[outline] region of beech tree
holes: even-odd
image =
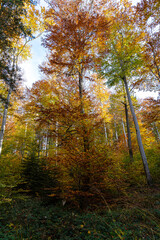
[[[90,88],[90,91],[94,97],[94,99],[93,99],[95,107],[94,106],[96,113],[98,113],[99,114],[102,120],[103,136],[104,134],[105,140],[105,144],[109,144],[110,140],[108,134],[109,131],[108,126],[111,120],[111,115],[109,112],[110,100],[109,102],[110,93],[108,89],[104,84],[105,79],[104,81],[102,78],[98,78],[98,75],[96,74],[91,75],[92,81]]]
[[[152,131],[154,134],[157,142],[159,142],[160,140],[159,126],[160,120],[159,111],[160,113],[160,102],[159,98],[158,100],[151,98],[147,98],[149,99],[145,99],[142,103],[142,116],[145,127],[146,126],[150,129],[152,129]]]
[[[97,41],[100,41],[102,46],[107,37],[108,33],[108,22],[106,18],[102,12],[99,12],[97,6],[93,4],[93,1],[85,2],[81,0],[71,1],[67,1],[53,0],[49,2],[50,6],[49,10],[46,13],[46,36],[43,41],[44,47],[48,48],[49,52],[48,61],[45,67],[41,67],[42,70],[46,75],[55,73],[57,74],[62,73],[67,76],[72,76],[78,84],[79,88],[79,94],[81,110],[80,111],[82,115],[85,114],[85,109],[83,101],[84,86],[84,82],[85,76],[87,70],[91,70],[95,65],[95,60],[99,55]],[[84,142],[84,150],[86,153],[89,149],[89,142],[85,125],[82,127],[84,134],[83,138]]]
[[[131,162],[133,161],[133,154],[131,138],[130,123],[130,119],[128,109],[128,102],[126,98],[126,94],[125,91],[124,86],[119,85],[117,86],[116,87],[116,93],[111,95],[110,99],[112,108],[111,106],[110,112],[113,114],[114,111],[115,119],[120,118],[119,120],[122,124],[123,132],[127,148],[128,148],[128,150]],[[125,126],[125,122],[126,124],[126,129]],[[117,115],[118,113],[118,117]]]
[[[38,25],[41,21],[38,17],[40,16],[39,12],[32,6],[33,2],[29,0],[21,1],[15,0],[17,1],[7,1],[3,0],[5,1],[1,1],[0,16],[0,23],[2,26],[1,30],[0,49],[0,77],[4,84],[4,87],[7,88],[7,96],[0,96],[4,103],[4,110],[2,120],[0,135],[0,154],[1,156],[3,140],[4,135],[8,109],[10,102],[10,98],[13,91],[17,91],[19,85],[22,80],[22,75],[19,66],[19,62],[20,58],[24,60],[24,59],[28,57],[29,53],[29,49],[26,44],[33,38],[33,32],[35,33],[38,29]]]
[[[151,89],[158,90],[160,94],[160,50],[159,46],[160,38],[159,24],[160,20],[159,14],[160,10],[160,4],[159,0],[141,0],[137,5],[136,7],[137,23],[143,30],[145,32],[144,41],[144,45],[143,56],[144,62],[143,67],[141,70],[142,79],[140,83],[142,82],[143,86],[146,85],[146,88],[150,90]],[[160,95],[159,96],[160,99]]]
[[[139,68],[142,63],[142,59],[140,54],[142,50],[142,46],[141,42],[143,34],[137,27],[134,20],[135,15],[132,6],[129,2],[126,1],[122,4],[114,4],[110,6],[110,10],[112,15],[112,32],[110,36],[110,40],[106,46],[109,50],[102,63],[102,68],[103,76],[105,76],[109,85],[112,86],[116,84],[121,80],[124,84],[129,104],[136,130],[138,144],[141,155],[146,176],[149,186],[152,182],[147,160],[142,142],[140,131],[137,119],[132,102],[129,89],[128,83],[132,76],[136,77],[134,70]]]

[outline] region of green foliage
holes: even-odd
[[[139,185],[137,186],[145,185],[145,180],[144,169],[141,159],[140,153],[135,153],[134,156],[134,161],[132,162],[131,163],[129,157],[124,157],[123,161],[124,165],[125,166],[123,166],[126,172],[126,174],[125,176],[126,180],[130,186],[134,186]],[[159,183],[160,169],[160,150],[158,146],[159,145],[154,144],[154,147],[152,144],[152,148],[147,148],[145,149],[148,162],[151,173],[153,180],[154,184]]]
[[[153,148],[146,149],[146,153],[148,160],[152,176],[153,176],[153,179],[155,183],[159,183],[160,181],[160,177],[159,179],[160,173],[160,149],[158,145],[154,144],[155,145],[151,147]]]
[[[106,42],[106,49],[108,49],[108,53],[104,57],[101,64],[101,73],[107,80],[108,86],[113,86],[117,84],[122,80],[124,76],[130,77],[135,76],[135,70],[142,65],[142,61],[140,53],[142,52],[142,46],[141,42],[142,40],[141,31],[140,27],[139,30],[136,25],[136,21],[133,21],[134,17],[134,13],[133,8],[131,3],[127,1],[122,1],[120,6],[118,2],[114,3],[114,7],[110,9],[112,17],[112,27],[110,36],[109,41]]]
[[[141,160],[141,156],[140,153],[135,153],[133,162],[132,163],[129,157],[129,156],[124,157],[123,162],[124,165],[123,166],[125,170],[126,174],[124,177],[126,182],[128,183],[128,187],[139,186],[145,185],[145,177],[143,165]]]
[[[24,5],[26,1],[22,0],[22,1],[17,0],[13,1],[9,0],[10,1],[3,0],[1,1],[0,18],[0,27],[1,25],[0,32],[1,37],[0,44],[0,49],[3,49],[11,45],[12,43],[12,39],[18,36],[23,35],[30,34],[30,33],[29,29],[25,29],[25,27],[22,22],[21,16],[25,14],[25,12]]]
[[[123,207],[112,210],[110,208],[101,210],[101,212],[79,212],[68,210],[59,206],[44,206],[41,201],[34,199],[26,199],[24,200],[17,200],[12,203],[4,204],[0,206],[1,215],[0,222],[1,229],[0,234],[0,239],[9,240],[14,239],[18,240],[27,239],[40,240],[38,239],[63,240],[92,240],[97,239],[101,240],[110,239],[120,240],[118,239],[129,240],[144,239],[149,240],[153,239],[158,240],[160,236],[159,220],[160,216],[160,205],[155,205],[152,209],[142,208],[136,205],[125,208]],[[154,195],[158,201],[158,196]]]
[[[20,170],[19,163],[15,157],[15,155],[7,155],[7,154],[5,155],[0,157],[0,205],[3,201],[4,202],[12,201],[12,196],[11,198],[13,188],[17,186],[18,183],[20,183]]]
[[[56,168],[52,168],[52,171],[48,168],[47,163],[45,160],[39,158],[33,150],[27,157],[26,157],[22,163],[22,169],[21,174],[22,178],[26,184],[26,187],[32,191],[33,193],[37,193],[41,195],[44,194],[45,194],[45,189],[52,188],[56,187],[58,182],[57,181],[58,172]]]

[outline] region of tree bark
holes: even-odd
[[[80,99],[81,109],[81,113],[84,114],[85,112],[84,113],[83,98],[83,81],[82,72],[83,71],[79,72],[79,93]],[[89,149],[89,141],[86,128],[84,124],[82,127],[83,131],[83,138],[84,152],[87,152]]]
[[[114,127],[115,133],[114,140],[117,141],[118,141],[118,135],[117,128],[116,119],[114,115]]]
[[[105,124],[105,120],[103,123],[104,124],[104,128],[105,138],[106,144],[108,144],[108,142],[107,129]]]
[[[57,167],[58,161],[57,163],[58,154],[58,150],[59,140],[58,135],[59,123],[60,122],[56,121],[56,133],[55,146],[56,162],[55,163]]]
[[[83,71],[79,72],[79,93],[80,101],[81,113],[84,114],[83,99],[83,81],[82,72]]]
[[[122,124],[124,136],[124,139],[127,147],[127,137],[124,124],[123,119],[122,120]]]
[[[157,127],[155,122],[152,123],[153,127],[153,132],[155,136],[157,142],[159,142],[160,140],[160,135]]]
[[[129,120],[128,111],[127,104],[125,101],[124,106],[125,104],[125,110],[126,120],[127,130],[128,144],[128,148],[129,152],[130,160],[133,161],[133,153],[132,149],[131,136],[130,128],[129,124]]]
[[[10,99],[10,97],[12,92],[11,88],[9,88],[7,98],[4,109],[3,117],[2,122],[0,134],[0,155],[1,157],[3,143],[4,135],[6,124],[7,115]]]
[[[131,112],[132,114],[133,119],[136,131],[137,139],[139,147],[140,152],[142,159],[145,172],[148,185],[151,185],[152,184],[152,180],[149,169],[147,160],[143,146],[141,136],[139,127],[137,119],[133,106],[132,101],[131,99],[129,90],[126,78],[126,76],[124,76],[123,79],[125,86],[126,91],[129,103]]]

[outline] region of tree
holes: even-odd
[[[109,102],[110,93],[108,89],[104,84],[105,79],[104,81],[102,78],[98,78],[98,75],[96,74],[91,75],[92,81],[90,85],[90,91],[94,97],[93,99],[95,107],[95,112],[98,113],[102,120],[103,132],[105,139],[104,143],[109,144],[110,140],[108,134],[108,132],[109,130],[107,125],[110,123],[111,119],[111,114],[109,113],[110,101]]]
[[[3,115],[1,128],[0,135],[0,154],[1,156],[3,140],[5,129],[6,122],[7,118],[7,114],[10,101],[10,99],[12,91],[15,91],[16,87],[16,83],[20,81],[21,81],[21,76],[18,71],[17,66],[15,59],[15,57],[13,54],[12,58],[14,59],[8,59],[8,66],[4,67],[6,68],[3,67],[1,75],[2,78],[7,85],[8,86],[7,88],[8,92],[7,97],[5,100],[4,105],[4,111]]]
[[[63,75],[52,78],[39,81],[34,84],[30,92],[28,102],[25,109],[29,118],[33,119],[35,132],[39,132],[39,137],[41,141],[41,146],[39,150],[39,157],[45,157],[46,161],[49,160],[53,166],[55,165],[60,167],[62,175],[61,179],[62,191],[70,198],[76,197],[77,201],[83,203],[82,198],[91,196],[91,188],[95,184],[97,184],[105,178],[105,174],[100,177],[100,172],[103,172],[108,160],[106,157],[106,151],[100,154],[102,150],[101,145],[97,142],[95,146],[94,143],[95,139],[99,133],[98,131],[102,124],[101,117],[96,111],[95,102],[93,101],[93,96],[89,96],[85,91],[83,94],[83,102],[85,110],[85,114],[81,115],[81,108],[78,87],[77,83],[73,77],[64,77]],[[90,150],[84,153],[84,142],[83,137],[84,135],[83,126],[85,126],[89,138]],[[45,143],[46,135],[48,138],[48,146],[47,150],[48,154],[46,155]],[[38,139],[35,135],[35,143]]]
[[[129,155],[132,162],[133,160],[133,153],[132,148],[131,137],[130,126],[129,122],[128,109],[126,98],[126,96],[124,96],[125,99],[124,103],[125,109],[126,121],[127,127],[127,131],[128,145]]]
[[[2,96],[1,97],[4,103],[4,110],[0,134],[0,154],[1,156],[3,140],[4,135],[8,109],[12,92],[13,91],[17,91],[18,86],[21,82],[22,78],[19,67],[18,68],[19,57],[24,58],[29,53],[26,45],[29,40],[33,37],[32,33],[37,31],[37,24],[39,13],[35,8],[30,5],[34,3],[28,0],[22,1],[7,1],[3,0],[5,1],[1,1],[0,16],[0,23],[2,26],[1,30],[0,49],[0,76],[3,81],[6,88],[8,92],[6,99]],[[27,15],[29,11],[29,16],[33,19],[30,21],[27,19],[28,15]],[[30,22],[31,25],[27,25],[27,22]],[[35,16],[32,14],[35,10]],[[28,37],[28,40],[25,39]]]
[[[22,37],[23,36],[24,37],[28,35],[31,36],[31,30],[30,28],[26,28],[22,21],[22,16],[24,16],[26,12],[25,5],[26,2],[30,3],[29,2],[31,1],[26,0],[19,1],[19,0],[12,1],[12,0],[6,1],[8,0],[1,0],[0,5],[0,36],[1,34],[0,43],[0,49],[1,53],[7,48],[12,46],[12,40],[20,36]]]
[[[160,55],[159,44],[160,40],[159,23],[160,19],[159,15],[160,9],[160,4],[159,0],[141,0],[137,5],[136,7],[137,23],[143,30],[145,32],[144,43],[144,49],[143,53],[144,65],[142,71],[141,69],[142,75],[142,83],[151,89],[155,89],[159,91],[159,95],[160,93]],[[158,85],[158,88],[157,87],[156,85]]]
[[[110,86],[114,85],[121,81],[123,82],[125,87],[127,96],[135,127],[137,136],[137,139],[139,147],[148,184],[150,185],[152,182],[147,160],[144,150],[141,138],[140,131],[136,115],[133,106],[128,85],[127,77],[129,78],[133,77],[135,73],[134,70],[139,68],[142,63],[140,53],[142,51],[141,38],[143,34],[137,27],[134,20],[134,12],[132,6],[129,2],[125,1],[120,6],[118,3],[115,5],[111,5],[110,9],[112,12],[112,32],[110,37],[110,41],[108,42],[106,47],[109,49],[108,54],[104,59],[102,67],[103,76],[107,77],[107,81]]]
[[[123,131],[125,139],[126,145],[128,149],[129,154],[131,162],[133,161],[133,153],[131,139],[130,123],[129,118],[128,107],[128,103],[126,97],[126,95],[124,87],[120,85],[116,87],[116,93],[111,95],[110,101],[111,103],[111,107],[110,111],[113,115],[114,112],[114,123],[116,126],[115,119],[120,121],[118,122],[122,122]],[[126,122],[127,129],[127,133],[126,135],[124,122]]]
[[[50,7],[46,14],[46,30],[47,34],[43,41],[44,47],[48,48],[49,52],[48,63],[47,61],[46,66],[41,68],[46,75],[55,73],[57,74],[62,73],[65,75],[74,77],[78,84],[79,88],[80,107],[81,109],[80,111],[82,115],[85,114],[85,109],[83,101],[84,87],[84,83],[86,71],[91,70],[95,64],[95,60],[98,56],[99,53],[97,45],[97,42],[100,38],[101,44],[107,39],[108,31],[108,22],[105,16],[99,12],[97,6],[93,4],[93,1],[85,2],[81,0],[73,1],[69,1],[52,0],[50,3]],[[84,133],[83,139],[84,143],[84,150],[86,153],[89,149],[89,142],[85,125],[83,125],[82,130]]]
[[[142,103],[142,117],[145,127],[146,125],[149,129],[151,128],[154,134],[157,141],[158,142],[160,141],[159,126],[160,118],[159,114],[160,110],[160,99],[156,100],[152,98],[147,98],[149,99],[145,99]]]

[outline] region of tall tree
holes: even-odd
[[[131,4],[127,1],[125,1],[120,3],[122,4],[116,3],[110,6],[113,21],[112,22],[112,32],[110,36],[110,40],[107,45],[107,47],[109,50],[108,56],[105,57],[102,68],[103,74],[108,80],[108,84],[112,86],[116,84],[121,80],[124,84],[129,104],[135,126],[139,148],[141,155],[146,176],[147,182],[150,185],[152,182],[147,160],[142,142],[140,131],[137,119],[132,102],[129,89],[127,77],[130,78],[134,76],[135,74],[134,70],[141,66],[141,57],[139,53],[142,51],[142,46],[141,42],[142,38],[142,34],[137,27],[135,23],[135,18],[134,11]]]
[[[80,106],[82,115],[85,114],[85,109],[83,101],[84,86],[84,82],[85,76],[87,70],[91,70],[95,64],[95,60],[98,56],[98,51],[97,42],[100,38],[102,43],[106,40],[108,33],[107,31],[108,27],[108,22],[105,16],[98,11],[98,7],[91,1],[86,2],[81,0],[72,1],[66,0],[61,1],[59,0],[51,0],[50,3],[50,7],[46,14],[46,30],[47,34],[43,42],[44,47],[48,48],[49,52],[48,63],[47,61],[46,66],[41,69],[47,74],[60,73],[65,75],[74,77],[78,84],[79,90]],[[84,144],[84,150],[86,153],[89,149],[89,141],[87,136],[87,132],[84,125],[83,127],[84,137],[83,136]]]
[[[145,99],[142,103],[142,116],[145,127],[146,125],[149,129],[151,128],[156,138],[157,142],[159,142],[160,140],[159,126],[160,120],[159,111],[160,113],[160,99],[156,100],[152,98],[147,98],[149,99]]]
[[[22,16],[24,16],[26,12],[25,5],[26,2],[30,2],[27,0],[23,0],[21,1],[17,0],[11,1],[13,0],[1,0],[0,5],[0,37],[1,35],[0,42],[0,47],[1,53],[5,49],[12,45],[12,40],[16,38],[16,37],[23,36],[31,35],[31,30],[30,28],[26,28],[22,20]]]
[[[14,54],[12,57],[13,59],[10,58],[8,61],[9,63],[9,65],[4,68],[3,66],[3,70],[1,74],[2,79],[4,80],[7,85],[7,90],[8,92],[7,97],[4,102],[4,110],[3,115],[1,128],[0,133],[0,154],[1,156],[3,140],[5,129],[7,117],[8,108],[10,103],[10,99],[12,91],[14,91],[16,88],[16,83],[20,81],[21,80],[21,76],[19,72],[18,72],[16,60]]]
[[[2,26],[1,30],[0,49],[0,76],[3,81],[6,88],[8,92],[6,99],[4,97],[0,98],[4,101],[4,110],[0,134],[0,154],[1,156],[3,140],[4,135],[8,109],[12,92],[12,91],[16,91],[19,84],[22,79],[20,72],[20,69],[18,65],[20,56],[23,59],[29,53],[26,46],[27,42],[33,37],[32,33],[36,31],[38,24],[37,24],[39,13],[32,5],[34,1],[27,0],[23,1],[9,1],[4,0],[1,1],[0,16],[0,23]],[[27,24],[29,21],[30,25]],[[35,16],[33,15],[35,12]]]
[[[142,83],[148,87],[150,91],[150,89],[158,90],[159,92],[159,99],[160,97],[160,47],[159,49],[160,35],[159,27],[160,17],[159,13],[160,11],[160,4],[159,0],[142,0],[138,3],[137,4],[136,8],[137,20],[137,24],[139,24],[145,33],[144,42],[144,47],[145,47],[143,52],[144,64],[142,71]]]
[[[132,162],[133,160],[133,153],[132,149],[131,136],[130,126],[128,112],[128,108],[126,98],[126,96],[124,97],[125,99],[124,103],[125,109],[126,122],[127,128],[127,133],[128,145],[129,155]]]

